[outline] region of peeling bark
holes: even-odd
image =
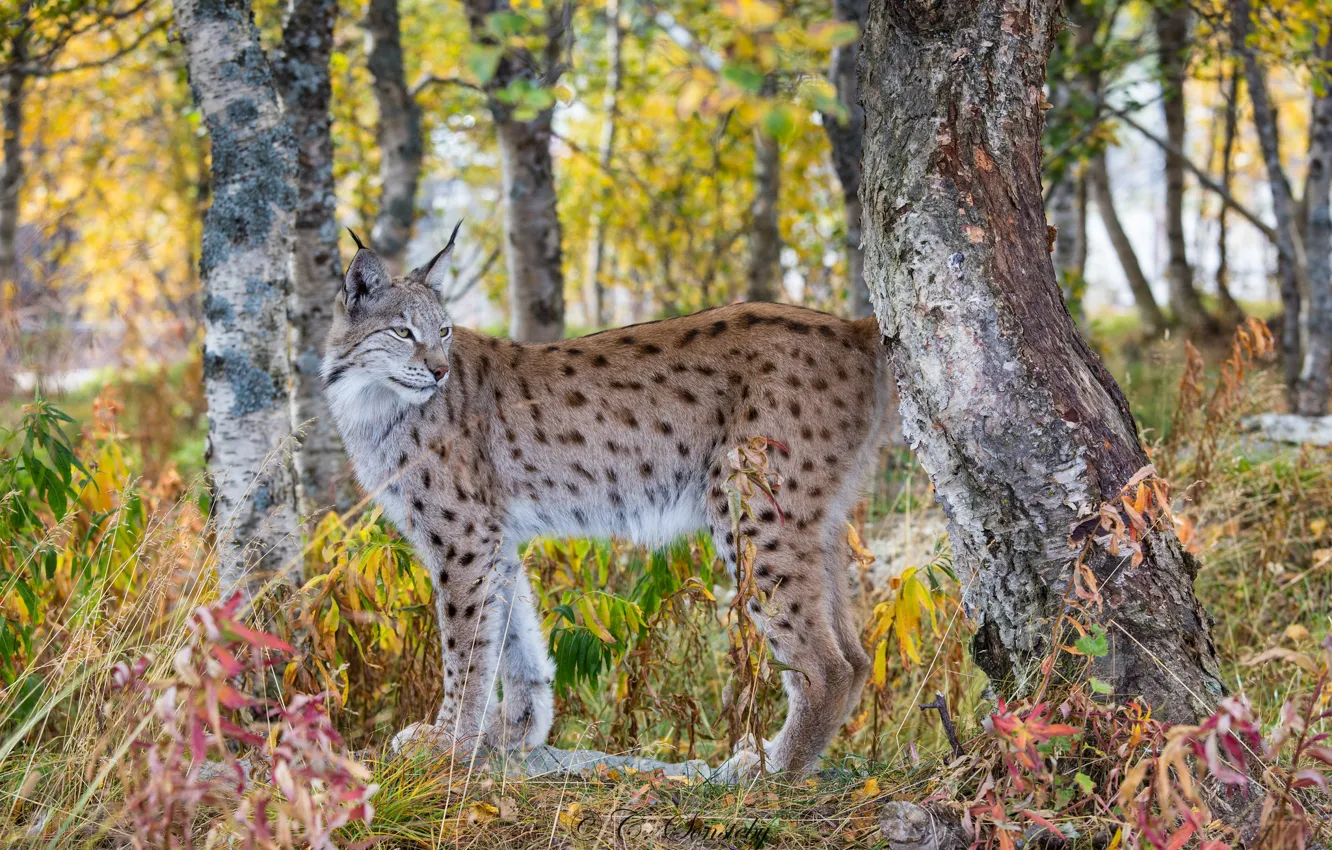
[[[1281,344],[1284,375],[1292,408],[1297,407],[1297,390],[1301,366],[1301,342],[1300,338],[1301,294],[1298,281],[1300,249],[1295,222],[1295,210],[1290,185],[1280,160],[1277,118],[1268,94],[1265,72],[1247,40],[1251,26],[1251,8],[1249,0],[1231,0],[1232,42],[1243,58],[1254,121],[1267,172],[1276,224],[1277,242],[1279,251],[1278,271],[1283,309]]]
[[[223,590],[250,585],[249,571],[274,572],[299,563],[295,483],[285,455],[292,429],[287,394],[290,373],[287,343],[287,299],[291,289],[292,241],[297,209],[296,142],[284,118],[269,62],[263,52],[248,0],[175,0],[175,20],[184,45],[191,86],[210,136],[212,204],[206,215],[200,265],[204,291],[205,336],[204,379],[209,411],[208,463],[213,482],[213,506],[218,538],[218,579]]]
[[[401,272],[415,217],[415,200],[423,159],[423,145],[420,110],[406,83],[397,0],[370,0],[363,25],[367,38],[367,64],[374,81],[373,87],[379,111],[377,142],[381,157],[380,171],[381,191],[379,210],[372,233],[374,249],[396,275]]]
[[[853,319],[871,315],[873,310],[864,280],[864,254],[861,235],[862,207],[859,198],[864,128],[864,111],[860,102],[855,65],[861,44],[858,38],[854,43],[835,48],[832,54],[829,78],[848,114],[844,122],[835,114],[823,114],[823,124],[830,143],[833,167],[843,191],[846,223],[847,281],[847,312]],[[833,0],[834,19],[853,24],[863,31],[869,0]]]
[[[1183,221],[1183,204],[1185,187],[1184,164],[1180,155],[1167,151],[1165,158],[1166,200],[1166,223],[1168,254],[1167,277],[1170,288],[1170,302],[1178,320],[1187,330],[1214,335],[1219,329],[1215,319],[1207,312],[1194,285],[1192,268],[1188,260]],[[1155,9],[1158,42],[1158,57],[1163,89],[1162,105],[1168,141],[1173,151],[1184,151],[1186,142],[1186,122],[1184,88],[1187,77],[1187,53],[1190,42],[1190,9],[1183,0],[1174,0]]]
[[[1304,200],[1307,210],[1305,245],[1308,265],[1309,301],[1305,317],[1305,351],[1301,370],[1297,412],[1306,416],[1321,416],[1328,413],[1329,391],[1332,369],[1332,210],[1329,206],[1332,192],[1332,89],[1315,98],[1313,106],[1308,172]],[[1327,37],[1321,49],[1323,61],[1332,63],[1332,37]]]
[[[781,239],[778,218],[781,173],[780,146],[777,140],[761,130],[755,130],[755,190],[750,209],[751,215],[750,247],[747,274],[746,301],[777,301],[781,291],[780,278],[781,274],[780,263]]]
[[[610,173],[619,114],[619,96],[622,83],[622,51],[623,29],[620,21],[619,0],[607,0],[606,17],[607,80],[603,104],[606,115],[603,121],[598,151],[598,162],[603,172]],[[595,328],[605,327],[609,320],[606,301],[606,291],[602,276],[605,254],[605,242],[610,216],[610,193],[603,193],[592,241],[589,247],[585,287],[591,321]]]
[[[553,108],[544,109],[528,120],[517,118],[513,107],[495,96],[520,78],[542,86],[552,86],[563,72],[562,55],[570,11],[567,5],[562,9],[548,6],[547,45],[542,63],[527,49],[506,47],[486,88],[499,140],[510,308],[510,339],[521,342],[551,342],[563,336],[565,308],[562,239],[550,146]],[[489,15],[509,9],[507,0],[464,0],[474,41],[487,48],[500,46],[485,25]]]
[[[338,9],[337,0],[290,0],[287,10],[281,48],[274,61],[274,74],[297,146],[298,205],[295,223],[292,294],[289,302],[290,344],[293,375],[291,406],[293,427],[302,433],[295,459],[301,514],[307,516],[331,505],[345,511],[353,505],[355,495],[338,435],[329,413],[320,380],[321,348],[331,320],[331,306],[342,279],[338,240],[331,129],[329,64]]]
[[[1056,0],[901,0],[872,5],[858,69],[867,125],[861,198],[865,208],[867,281],[898,385],[905,432],[946,510],[967,611],[980,623],[973,647],[978,663],[1004,695],[1030,693],[1040,684],[1040,663],[1064,634],[1058,623],[1075,555],[1069,544],[1070,528],[1116,495],[1147,459],[1124,395],[1079,334],[1064,307],[1049,254],[1041,199],[1040,158],[1046,61],[1056,21]],[[1141,694],[1168,720],[1194,719],[1223,693],[1206,615],[1191,589],[1197,567],[1168,526],[1149,533],[1141,566],[1096,549],[1089,559],[1106,605],[1095,612],[1111,643],[1110,654],[1092,662],[1092,672],[1122,696]]]
[[[1090,164],[1088,176],[1101,217],[1117,257],[1128,281],[1145,333],[1151,337],[1160,337],[1166,329],[1165,318],[1156,302],[1148,281],[1142,270],[1131,242],[1120,221],[1115,207],[1106,164],[1106,156],[1103,150],[1097,154]]]

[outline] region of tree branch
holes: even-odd
[[[435,86],[456,86],[482,93],[486,90],[481,86],[458,77],[439,77],[425,72],[409,90],[409,95],[414,99],[426,89]]]
[[[168,20],[161,20],[153,23],[150,27],[140,33],[129,43],[108,56],[98,59],[58,68],[46,68],[30,67],[24,70],[31,76],[50,78],[58,75],[104,67],[115,62],[137,49],[152,36],[166,27]]]
[[[1177,157],[1186,168],[1195,175],[1201,185],[1216,194],[1229,207],[1234,210],[1256,227],[1274,244],[1278,244],[1278,237],[1275,229],[1260,219],[1257,215],[1237,201],[1232,194],[1191,161],[1183,152],[1130,117],[1126,110],[1111,110],[1111,114],[1116,116],[1167,153]]]
[[[443,299],[446,305],[456,303],[463,298],[483,279],[500,255],[500,249],[496,248],[488,256],[478,271],[463,283],[454,286]]]

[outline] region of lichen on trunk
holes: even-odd
[[[294,479],[287,457],[291,425],[287,393],[290,370],[287,345],[287,300],[291,287],[291,249],[297,204],[295,140],[286,122],[248,0],[176,0],[175,23],[183,39],[191,87],[210,136],[212,204],[206,214],[200,268],[204,291],[205,337],[204,376],[209,412],[208,459],[213,485],[213,514],[218,535],[217,572],[222,589],[251,586],[253,575],[294,568],[299,562]]]
[[[898,384],[904,430],[945,508],[968,613],[980,624],[973,648],[978,662],[1003,694],[1029,694],[1039,686],[1041,662],[1064,635],[1060,616],[1076,553],[1070,542],[1072,528],[1114,497],[1147,460],[1124,395],[1076,330],[1055,282],[1041,197],[1040,160],[1046,62],[1056,21],[1054,0],[905,1],[872,4],[859,65],[861,94],[867,117],[861,199],[864,205],[867,281]],[[1088,560],[1106,604],[1093,613],[1111,641],[1109,655],[1094,660],[1091,671],[1121,695],[1141,694],[1168,718],[1194,718],[1223,692],[1205,613],[1192,592],[1196,565],[1167,526],[1148,534],[1140,566],[1098,550]]]

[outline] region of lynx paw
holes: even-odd
[[[515,696],[512,700],[508,697],[496,706],[488,720],[484,738],[486,745],[491,749],[502,752],[530,749],[544,744],[553,720],[553,697],[548,688],[544,691],[535,691],[522,698]]]
[[[389,743],[389,752],[394,755],[416,750],[426,750],[436,753],[451,752],[454,748],[453,738],[443,729],[435,724],[419,722],[409,725],[394,736]]]
[[[780,769],[774,761],[772,752],[773,742],[765,740],[762,758],[752,736],[747,735],[738,741],[734,748],[732,756],[712,773],[712,781],[734,784],[763,775],[765,767],[768,773],[774,772]]]

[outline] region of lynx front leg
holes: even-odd
[[[536,747],[544,743],[553,721],[554,703],[551,685],[555,671],[539,623],[535,595],[514,549],[511,557],[504,558],[506,576],[500,589],[501,678],[503,691],[503,700],[492,705],[486,726],[485,740],[489,746],[501,750]]]
[[[500,598],[503,580],[497,570],[497,554],[491,541],[463,535],[447,540],[437,533],[430,533],[431,542],[440,541],[435,547],[432,569],[435,602],[442,652],[444,696],[434,726],[401,732],[398,739],[428,738],[431,744],[453,748],[456,755],[471,755],[482,743],[483,722],[489,706],[493,704],[501,633],[504,615]],[[395,740],[397,746],[407,741]]]

